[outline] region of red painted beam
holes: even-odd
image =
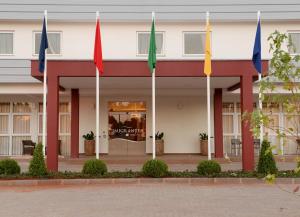
[[[216,90],[215,88],[214,99],[214,132],[215,152],[215,157],[218,158],[223,158],[223,126],[222,107],[222,90],[221,88],[217,88]]]
[[[241,131],[242,135],[242,166],[244,171],[253,171],[255,162],[254,161],[254,150],[253,137],[249,121],[245,120],[242,120],[242,127]],[[252,113],[253,109],[253,93],[252,76],[250,75],[244,75],[246,76],[241,76],[240,81],[241,79],[241,114],[243,114],[246,112]]]
[[[78,158],[79,156],[79,89],[72,89],[71,92],[71,157],[74,158]]]
[[[157,64],[156,77],[203,77],[205,76],[203,72],[204,62],[203,60],[182,60],[170,61],[160,60]],[[48,74],[54,73],[60,77],[95,77],[95,66],[93,61],[65,60],[49,60],[47,64],[48,68]],[[128,61],[116,60],[114,61],[104,61],[104,77],[151,77],[146,61]],[[237,77],[241,76],[246,72],[253,76],[257,75],[251,60],[214,60],[212,63],[213,77]],[[44,75],[38,72],[38,60],[32,60],[31,76],[38,78]],[[264,60],[263,67],[267,66],[267,61]]]
[[[59,77],[58,77],[54,74],[49,73],[48,76],[48,84],[47,105],[47,169],[50,171],[58,171],[58,144],[59,136],[58,138],[59,120]]]
[[[266,76],[268,73],[268,62],[269,61],[266,60],[262,61],[262,64],[263,76]],[[228,91],[232,91],[236,90],[240,88],[240,82],[238,83],[233,85],[227,88]],[[258,74],[254,75],[256,76],[253,76],[253,82],[258,80]]]

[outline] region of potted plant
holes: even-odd
[[[85,155],[90,156],[90,155],[94,155],[95,151],[95,137],[93,131],[89,131],[91,132],[86,134],[84,136],[83,134],[84,142],[84,147]]]
[[[163,136],[164,138],[164,134],[162,131],[161,133],[158,131],[155,136],[156,151],[156,155],[159,156],[164,154],[164,143]]]
[[[208,135],[205,133],[201,133],[199,134],[200,138],[200,151],[202,155],[207,156],[208,154]]]

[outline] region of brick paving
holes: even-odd
[[[92,185],[88,186],[50,187],[18,187],[6,189],[0,189],[0,216],[19,217],[100,217],[169,217],[197,217],[201,216],[210,217],[251,217],[255,216],[264,217],[298,217],[300,212],[299,203],[300,199],[299,195],[285,192],[292,191],[294,185],[280,185],[282,186],[260,184],[252,185],[209,185],[205,186],[176,184],[156,184],[128,185],[121,184],[113,185],[106,185],[96,186]]]

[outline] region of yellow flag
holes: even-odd
[[[205,50],[205,58],[204,69],[204,73],[208,76],[210,76],[212,70],[211,69],[211,49],[210,45],[211,45],[210,39],[211,39],[210,33],[211,29],[210,26],[209,21],[207,21],[206,28],[206,33]]]

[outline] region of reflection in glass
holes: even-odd
[[[116,138],[120,138],[133,141],[145,141],[146,137],[146,112],[145,114],[146,107],[144,102],[109,102],[109,138],[112,139]]]

